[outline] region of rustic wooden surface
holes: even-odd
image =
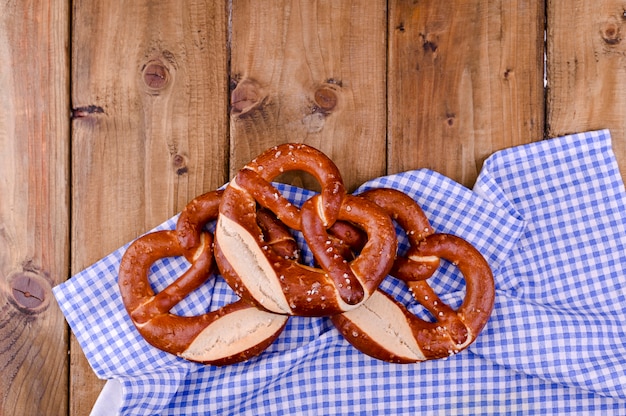
[[[31,0],[0,3],[0,309],[0,415],[88,415],[104,383],[93,374],[51,295],[50,288],[179,211],[190,198],[223,184],[246,161],[269,146],[286,141],[303,141],[324,150],[337,162],[350,189],[371,177],[422,167],[432,168],[470,187],[486,157],[496,150],[577,131],[610,127],[620,167],[626,167],[625,5],[613,0],[537,1],[433,0],[271,1],[261,8],[250,0],[215,1],[86,1]],[[313,186],[307,175],[293,175],[284,179],[303,186]],[[547,82],[544,90],[544,55],[547,50]]]
[[[0,209],[0,415],[54,415],[68,413],[68,332],[64,319],[53,298],[51,288],[68,277],[70,249],[69,244],[69,142],[69,69],[68,64],[69,8],[66,2],[54,0],[36,0],[28,2],[3,2],[0,6]]]
[[[596,2],[575,0],[567,3],[549,0],[547,12],[547,64],[548,84],[546,100],[547,111],[546,136],[553,137],[573,132],[606,128],[610,128],[613,139],[613,146],[622,175],[626,175],[626,91],[624,83],[626,79],[626,4],[616,0],[605,0]]]
[[[348,188],[385,173],[386,159],[386,104],[385,100],[386,58],[386,24],[385,0],[334,1],[313,2],[284,0],[273,2],[260,10],[257,2],[250,0],[235,0],[232,6],[232,40],[231,75],[233,90],[233,104],[231,108],[231,174],[260,152],[277,143],[292,141],[302,141],[321,149],[334,160],[341,171]],[[292,183],[307,182],[305,177],[294,177]]]
[[[190,2],[183,8],[179,2],[121,1],[94,2],[90,0],[77,0],[75,6],[72,39],[72,106],[73,110],[72,159],[72,253],[71,272],[75,273],[179,211],[195,196],[222,184],[227,180],[228,129],[227,8],[216,2]],[[103,384],[93,373],[73,336],[72,338],[69,392],[72,415],[87,415]]]
[[[543,48],[544,2],[523,0],[509,2],[469,0],[451,3],[434,0],[418,2],[398,1],[390,2],[389,19],[388,135],[389,169],[395,172],[424,167],[438,171],[468,186],[473,184],[485,158],[496,150],[537,140],[542,138],[544,113],[543,94]]]

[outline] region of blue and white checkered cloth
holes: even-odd
[[[120,415],[214,414],[219,415],[297,414],[301,415],[392,414],[462,415],[537,414],[626,414],[626,275],[626,193],[611,147],[610,132],[603,130],[548,140],[497,152],[488,159],[472,191],[431,170],[417,170],[375,179],[363,185],[357,192],[373,187],[393,187],[411,195],[423,208],[435,229],[465,238],[481,251],[493,268],[497,291],[494,315],[471,348],[449,359],[407,365],[391,364],[366,357],[347,343],[326,318],[291,318],[285,331],[262,355],[245,363],[222,367],[203,366],[182,360],[149,346],[135,330],[124,309],[117,286],[117,269],[125,246],[55,288],[53,293],[97,376],[118,381],[122,387]],[[219,277],[199,289],[174,311],[180,314],[196,314],[215,309],[237,298]],[[446,302],[457,307],[463,299],[464,282],[454,267],[446,262],[430,283]],[[188,266],[181,257],[159,260],[152,269],[151,281],[158,291]],[[427,317],[423,309],[413,301],[404,284],[390,277],[380,287],[408,305],[415,314]],[[284,193],[297,204],[309,196],[309,192],[284,185]],[[176,217],[158,227],[174,229]]]

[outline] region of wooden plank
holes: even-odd
[[[55,0],[35,0],[24,2],[4,2],[0,7],[0,125],[0,250],[0,376],[0,415],[59,415],[67,413],[68,333],[64,318],[53,298],[51,288],[66,279],[69,262],[69,211],[68,207],[69,151],[69,59],[66,48],[69,37],[69,11],[67,2]]]
[[[396,0],[390,1],[388,98],[389,116],[389,165],[392,172],[421,168],[433,169],[467,186],[473,184],[485,158],[496,150],[541,139],[543,135],[543,44],[544,20],[543,2],[538,0],[496,1],[479,0],[444,2],[433,0],[411,2]]]
[[[385,74],[386,2],[381,0],[337,1],[330,2],[316,1],[279,0],[259,6],[251,0],[234,0],[232,6],[232,43],[231,74],[233,90],[231,96],[231,175],[252,158],[272,145],[288,142],[302,142],[317,147],[333,159],[338,166],[349,189],[366,180],[385,173],[386,137]],[[313,187],[305,175],[296,175],[288,180],[293,183]]]
[[[228,16],[224,3],[208,1],[143,1],[125,2],[120,0],[103,2],[76,0],[74,4],[72,87],[73,127],[72,272],[75,273],[181,210],[194,197],[226,182],[228,80],[226,45]],[[88,414],[103,384],[97,381],[75,341],[72,345],[72,361],[70,414],[82,415]]]
[[[589,0],[576,0],[566,4],[558,1],[548,1],[547,56],[548,89],[547,98],[547,132],[550,137],[576,132],[609,128],[613,138],[614,150],[623,175],[626,170],[626,96],[623,85],[626,81],[626,66],[624,65],[626,53],[626,7],[623,2],[612,0],[593,1]]]

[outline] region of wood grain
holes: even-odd
[[[320,148],[337,163],[350,190],[366,180],[387,173],[427,167],[471,187],[486,157],[498,149],[575,132],[609,127],[622,173],[626,168],[626,5],[616,0],[522,0],[506,1],[469,0],[445,2],[434,0],[344,0],[336,1],[274,0],[270,2],[190,0],[92,1],[26,0],[0,3],[0,304],[0,415],[88,415],[104,383],[94,374],[53,299],[50,288],[178,212],[192,197],[221,185],[250,159],[273,144],[297,140]],[[317,187],[308,175],[294,174],[280,179],[302,186]],[[544,28],[547,36],[547,90],[543,88]]]
[[[184,4],[174,1],[156,2],[147,0],[132,2],[115,1],[99,2],[77,0],[74,5],[72,80],[73,133],[72,138],[72,273],[77,272],[181,210],[191,198],[225,183],[228,148],[227,109],[228,96],[227,43],[227,9],[223,3],[206,1],[189,1]],[[101,388],[75,341],[72,345],[71,414],[80,415],[88,414]]]
[[[535,0],[503,1],[470,0],[448,2],[390,0],[389,23],[388,130],[390,172],[395,172],[418,168],[431,168],[469,187],[473,184],[485,158],[496,150],[541,139],[543,135],[543,45],[544,15],[543,2]]]
[[[69,122],[67,115],[69,82],[69,59],[66,48],[69,39],[67,2],[54,0],[46,1],[5,2],[1,5],[0,22],[0,142],[0,269],[0,415],[66,414],[68,408],[66,379],[68,372],[67,345],[68,333],[64,319],[53,298],[51,288],[66,279],[69,262],[69,187],[69,150],[68,146]]]
[[[232,5],[231,112],[231,175],[256,155],[275,144],[290,142],[303,142],[323,150],[337,164],[349,190],[366,180],[385,173],[386,165],[385,49],[386,1],[340,1],[335,2],[283,0],[260,5],[250,0],[234,0]],[[305,175],[295,175],[289,182],[311,187]]]
[[[589,0],[576,0],[566,4],[556,1],[548,1],[547,56],[548,90],[547,97],[547,134],[552,137],[575,132],[609,128],[612,134],[614,150],[623,176],[626,171],[626,95],[623,90],[626,80],[626,7],[623,2],[612,0],[598,2]]]

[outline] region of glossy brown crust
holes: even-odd
[[[266,209],[261,209],[257,211],[257,222],[262,232],[264,241],[267,241],[269,246],[274,253],[285,258],[293,260],[298,260],[300,257],[300,250],[293,236],[285,226],[279,222],[275,215],[270,211]]]
[[[303,265],[295,259],[274,250],[272,244],[263,240],[266,235],[262,232],[249,231],[251,235],[257,235],[259,247],[275,271],[283,292],[287,299],[291,309],[289,314],[303,316],[326,316],[345,311],[347,306],[341,303],[340,299],[349,305],[365,300],[388,274],[392,266],[397,247],[392,221],[372,204],[351,196],[345,199],[355,204],[345,206],[339,213],[339,219],[356,224],[365,234],[376,236],[367,240],[359,256],[353,259],[345,259],[342,252],[336,252],[324,227],[317,216],[309,212],[309,207],[305,204],[302,209],[305,238],[312,251],[320,253],[316,258],[323,263],[321,268],[314,268]],[[219,237],[216,241],[215,257],[222,275],[239,296],[262,307],[268,306],[257,301],[238,272],[225,255]],[[352,298],[354,293],[360,294],[358,298]],[[249,220],[248,225],[253,228],[253,223]]]
[[[285,144],[266,151],[242,169],[225,190],[220,207],[220,216],[228,219],[242,228],[247,237],[254,240],[272,268],[271,280],[277,279],[290,310],[268,309],[273,312],[305,316],[324,316],[345,311],[364,301],[374,291],[393,265],[397,245],[393,223],[375,204],[361,198],[346,195],[339,171],[330,159],[316,149],[300,144]],[[302,232],[321,267],[317,268],[307,267],[290,258],[277,254],[267,240],[267,231],[259,227],[258,206],[273,212],[279,220],[289,227]],[[222,230],[218,225],[216,241],[216,261],[223,276],[241,297],[262,307],[272,308],[252,294],[250,277],[239,272],[240,268],[233,259],[251,264],[257,262],[255,253],[244,259],[236,253],[231,253]],[[310,173],[320,182],[322,188],[320,194],[306,201],[300,209],[296,208],[274,188],[270,181],[276,176],[290,170],[298,170]],[[351,223],[362,231],[355,232],[353,238],[364,241],[361,253],[357,258],[345,257],[346,253],[333,250],[336,245],[327,230],[332,228],[338,220]]]
[[[181,316],[173,314],[169,311],[190,293],[201,285],[210,277],[213,264],[212,235],[202,230],[206,223],[217,216],[221,192],[212,192],[203,195],[190,202],[179,218],[176,230],[159,231],[146,234],[133,242],[124,254],[120,265],[118,281],[123,302],[136,328],[148,343],[164,351],[180,356],[185,353],[194,340],[211,324],[228,315],[244,309],[259,309],[242,300],[233,303],[211,312],[195,316]],[[187,271],[159,293],[155,293],[150,284],[148,277],[150,266],[159,259],[182,255],[190,260],[191,264]],[[219,359],[209,360],[188,360],[215,365],[223,365],[244,361],[264,351],[282,331],[287,321],[280,328],[268,336],[260,337],[255,344],[241,351],[227,352]]]
[[[289,143],[277,146],[264,152],[245,166],[235,177],[237,184],[248,191],[259,204],[271,210],[277,215],[278,219],[292,229],[300,230],[299,210],[290,203],[270,182],[282,173],[292,171],[303,171],[312,175],[321,184],[321,192],[323,211],[325,225],[330,226],[336,221],[341,204],[346,192],[339,170],[333,162],[324,154],[315,148],[302,144]]]
[[[375,203],[394,219],[405,232],[411,247],[406,255],[396,258],[391,274],[407,283],[415,299],[440,321],[445,322],[447,328],[451,328],[451,333],[456,344],[463,344],[467,338],[467,330],[454,310],[442,302],[425,280],[431,277],[439,266],[439,256],[420,253],[419,248],[426,239],[434,234],[434,230],[420,206],[409,196],[397,190],[381,188],[366,191],[361,195]]]
[[[468,242],[456,236],[448,234],[435,234],[426,238],[415,250],[418,255],[427,256],[436,256],[447,260],[455,265],[464,276],[466,287],[466,293],[463,303],[456,312],[457,317],[461,320],[468,332],[469,341],[464,343],[473,342],[489,320],[495,301],[495,285],[491,268],[479,251]],[[462,333],[456,332],[450,327],[450,338],[461,337]],[[419,296],[423,293],[413,288],[414,296]],[[442,315],[438,313],[436,318]]]
[[[434,231],[422,209],[412,198],[400,191],[394,189],[382,188],[377,188],[363,192],[360,196],[369,200],[375,203],[387,213],[405,232],[411,246],[414,247],[420,244],[427,236],[432,235]],[[436,270],[439,265],[439,260],[423,261],[416,261],[411,259],[407,255],[396,258],[391,274],[396,277],[406,281],[423,280],[429,278]]]
[[[145,235],[134,241],[124,254],[120,265],[118,281],[124,304],[133,322],[142,336],[152,345],[162,350],[175,354],[181,354],[198,334],[216,318],[218,314],[209,314],[193,317],[183,317],[170,314],[169,310],[182,300],[186,295],[206,281],[209,276],[212,259],[210,250],[205,250],[185,273],[160,293],[155,294],[148,280],[148,272],[151,265],[161,258],[183,255],[184,250],[179,246],[176,231],[160,231]]]
[[[393,224],[389,217],[374,204],[367,200],[357,196],[347,195],[342,204],[338,219],[347,224],[354,224],[368,236],[357,257],[352,262],[347,262],[341,251],[337,250],[329,234],[316,213],[316,197],[309,200],[302,206],[302,213],[303,233],[309,247],[315,256],[316,260],[327,273],[338,289],[340,295],[345,302],[352,305],[367,299],[391,270],[397,249],[397,241]]]
[[[425,307],[435,319],[435,322],[427,322],[414,316],[405,307],[380,291],[401,310],[411,328],[414,337],[426,359],[443,358],[467,348],[476,338],[488,320],[495,300],[495,287],[490,267],[482,255],[468,242],[458,237],[447,234],[436,234],[419,205],[407,195],[397,190],[380,188],[364,192],[360,196],[374,202],[381,208],[405,231],[410,243],[410,248],[406,254],[395,259],[391,274],[407,284],[415,300]],[[461,307],[456,311],[444,303],[428,284],[427,279],[431,277],[439,266],[439,259],[445,259],[456,265],[464,276],[466,283],[466,296]],[[399,357],[384,347],[385,339],[374,339],[355,323],[341,313],[331,318],[335,325],[348,341],[361,351],[378,359],[399,363],[416,362],[406,357]]]
[[[391,218],[397,222],[400,227],[406,231],[409,241],[412,246],[418,245],[424,238],[434,233],[434,231],[422,209],[413,199],[406,194],[398,190],[389,188],[373,188],[358,195],[367,199],[376,204],[386,212]]]
[[[357,253],[360,252],[367,241],[367,236],[363,231],[344,221],[338,220],[328,231],[329,236],[335,239],[338,246],[344,246],[350,250]]]
[[[411,329],[412,333],[426,360],[445,358],[466,349],[474,341],[486,324],[491,314],[495,300],[495,288],[491,269],[482,255],[468,242],[458,237],[447,234],[434,234],[425,238],[415,250],[416,254],[423,256],[436,256],[452,262],[456,265],[464,276],[466,284],[466,296],[461,306],[455,311],[443,303],[425,281],[408,282],[415,299],[426,307],[435,318],[435,322],[427,322],[410,313],[406,307],[396,301],[387,294],[379,291],[400,309]],[[333,324],[352,345],[364,353],[378,359],[396,363],[411,363],[419,360],[398,356],[384,346],[386,339],[374,339],[367,335],[367,331],[341,313],[330,318]]]
[[[190,268],[165,289],[156,295],[148,280],[149,267],[156,261],[166,257],[181,256],[184,251],[178,243],[176,231],[159,231],[144,235],[133,242],[126,251],[121,261],[118,278],[120,289],[124,303],[134,321],[139,324],[144,324],[156,316],[167,312],[178,303],[190,292],[197,288],[208,279],[212,263],[211,246],[207,244]]]
[[[421,208],[411,197],[398,190],[386,188],[374,188],[357,195],[374,203],[380,208],[404,230],[411,246],[417,246],[425,238],[435,232]],[[435,272],[439,265],[439,258],[423,259],[409,259],[408,254],[396,256],[390,274],[407,282],[411,281],[426,280]],[[336,250],[344,252],[350,251],[359,253],[367,239],[367,235],[353,225],[347,222],[337,222],[333,228],[329,230],[329,234],[335,237],[334,245]]]
[[[193,261],[193,255],[196,250],[201,245],[200,236],[204,226],[210,221],[216,219],[219,211],[219,205],[223,191],[219,190],[203,194],[195,198],[187,204],[181,213],[177,222],[176,231],[180,245],[184,250],[184,254],[188,261]]]

